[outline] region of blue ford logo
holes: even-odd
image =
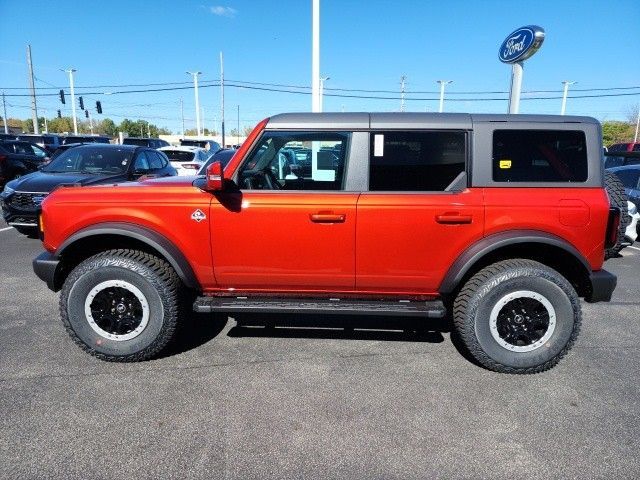
[[[499,59],[505,63],[513,63],[525,60],[533,55],[540,47],[544,41],[545,33],[543,28],[533,25],[518,28],[508,36],[502,44],[499,50]]]

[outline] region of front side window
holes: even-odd
[[[553,130],[495,130],[493,136],[493,157],[492,162],[493,180],[497,182],[583,182],[587,180],[588,174],[587,151],[585,134],[581,131]]]
[[[462,131],[375,131],[371,133],[369,183],[369,191],[444,191],[465,169],[466,147],[466,134]]]
[[[240,188],[252,190],[344,190],[346,158],[350,134],[345,132],[265,132],[240,170],[238,180]]]

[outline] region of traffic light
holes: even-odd
[[[57,116],[58,118],[62,118],[61,111],[62,110],[57,110]]]
[[[79,97],[79,102],[80,110],[84,110],[84,105],[82,96]]]
[[[60,100],[62,104],[66,104],[65,99],[64,91],[61,89],[59,92]]]
[[[88,118],[89,118],[89,114],[88,110],[85,110],[85,117]]]
[[[102,108],[101,103],[100,101],[96,101],[96,109],[98,114],[102,114]]]

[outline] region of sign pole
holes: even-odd
[[[512,64],[512,69],[511,84],[508,111],[509,114],[515,114],[519,113],[519,108],[522,84],[523,70],[523,62],[517,62]]]

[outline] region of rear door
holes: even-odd
[[[353,136],[350,131],[265,131],[239,168],[234,180],[239,188],[235,191],[230,189],[215,196],[211,205],[211,234],[215,276],[219,286],[225,289],[264,291],[326,291],[353,290],[355,282],[355,249],[356,205],[359,192],[349,187],[347,168]],[[307,149],[314,158],[316,167],[308,176],[297,175],[290,167],[281,151],[293,146]]]
[[[484,220],[482,189],[467,189],[467,165],[469,134],[464,130],[373,130],[370,139],[368,191],[360,196],[357,208],[358,221],[356,235],[356,289],[384,293],[436,293],[446,271],[460,253],[471,244],[482,237]]]

